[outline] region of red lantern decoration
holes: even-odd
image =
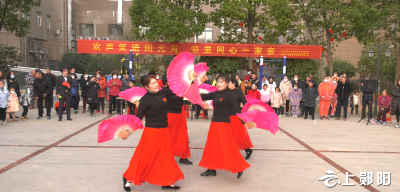
[[[193,36],[194,36],[194,33],[190,34]]]
[[[18,34],[19,33],[15,32],[15,35],[18,36]]]
[[[171,36],[174,37],[174,35]]]
[[[321,48],[321,51],[325,51],[325,49],[323,48]]]
[[[262,40],[262,37],[261,36],[257,37],[260,39],[258,40]]]
[[[240,25],[242,28],[244,24],[242,23],[240,23]]]
[[[333,30],[331,29],[328,31],[331,33],[333,33]]]
[[[334,38],[331,38],[331,42],[335,41],[334,40]]]
[[[346,35],[345,31],[344,33],[343,31],[342,36],[345,37]]]

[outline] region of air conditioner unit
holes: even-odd
[[[86,37],[83,39],[87,40],[91,40],[93,38],[91,37]]]
[[[109,40],[109,37],[103,37],[103,40]]]
[[[60,29],[55,29],[54,33],[55,31],[55,35],[60,35]]]
[[[101,38],[99,37],[94,37],[94,40],[101,40]]]
[[[81,36],[77,36],[76,39],[78,40],[80,40],[85,39]]]

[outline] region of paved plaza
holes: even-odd
[[[274,135],[267,131],[255,128],[248,130],[254,146],[254,152],[248,162],[251,166],[240,179],[236,179],[236,174],[220,170],[215,177],[201,177],[200,175],[205,169],[196,165],[200,162],[207,136],[210,120],[203,119],[188,121],[190,144],[192,156],[190,160],[194,162],[192,166],[180,165],[186,179],[177,182],[182,191],[192,192],[215,191],[241,192],[246,191],[270,191],[274,192],[285,191],[400,191],[400,129],[394,127],[394,121],[385,126],[366,125],[365,121],[357,123],[359,117],[349,117],[348,121],[326,120],[305,120],[301,118],[281,118],[280,124],[281,130]],[[123,192],[122,183],[122,175],[127,168],[131,157],[140,138],[142,131],[137,131],[127,140],[118,139],[101,144],[97,144],[97,127],[101,120],[108,118],[107,114],[101,114],[91,118],[88,113],[72,114],[73,122],[67,121],[58,122],[53,108],[52,110],[53,120],[44,119],[36,120],[37,110],[29,110],[29,120],[9,123],[5,126],[0,126],[0,192],[20,192],[24,191],[51,192],[87,192],[91,191],[112,192]],[[326,175],[328,170],[335,172],[338,178],[331,180],[328,184],[332,184],[340,180],[341,184],[329,189],[318,179]],[[360,172],[373,172],[373,183],[368,186],[360,186]],[[133,186],[131,191],[163,191],[160,187],[146,183],[139,186]],[[391,185],[387,186],[378,185],[378,172],[390,172]],[[343,186],[346,182],[346,172],[354,177],[349,179],[347,183],[354,183],[356,186]]]

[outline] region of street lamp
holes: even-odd
[[[39,47],[35,53],[36,60],[37,58],[39,61],[39,66],[38,67],[40,71],[40,64],[41,56],[42,52],[40,48]]]
[[[375,103],[375,108],[374,115],[377,116],[377,109],[378,111],[377,106],[378,104],[377,103],[379,80],[379,69],[380,55],[381,45],[378,45],[378,54],[377,71],[377,84],[376,88]],[[369,58],[373,58],[374,54],[374,52],[371,48],[368,52],[368,56]],[[390,57],[391,53],[389,49],[388,48],[385,52],[385,57],[388,58]]]

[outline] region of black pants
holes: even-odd
[[[99,100],[99,104],[97,106],[97,111],[100,111],[100,105],[102,110],[103,112],[104,110],[104,104],[105,106],[104,101],[105,103],[104,99],[106,98],[98,98]]]
[[[129,111],[130,109],[129,115],[135,115],[135,111],[136,105],[130,102],[126,102],[128,103]]]
[[[126,100],[121,100],[122,108],[123,109],[125,109]]]
[[[115,111],[116,104],[116,100],[113,100],[113,104],[112,107],[113,105],[112,111]],[[111,102],[111,97],[110,100]]]
[[[90,103],[89,105],[89,109],[91,114],[95,114],[94,113],[97,108],[97,105],[99,104],[95,103]]]
[[[397,107],[395,112],[396,118],[396,122],[399,123],[400,117],[400,112],[399,107]]]
[[[309,114],[311,115],[312,119],[314,119],[315,113],[315,107],[304,107],[305,113],[305,118],[307,118]]]
[[[203,108],[199,105],[195,105],[196,111],[196,116],[198,117],[199,116],[202,109]],[[204,115],[207,116],[208,116],[208,110],[204,110]]]
[[[289,100],[286,100],[286,104],[285,109],[286,107],[286,113],[290,112],[289,111]]]
[[[38,96],[37,104],[38,108],[38,113],[39,117],[43,117],[43,112],[44,114],[43,107],[43,100],[45,100],[46,116],[51,116],[51,102],[50,104],[51,100],[50,97],[43,98],[43,96]]]
[[[279,117],[281,110],[281,108],[280,107],[276,108],[273,108],[275,112]]]
[[[343,108],[343,113],[344,111],[343,118],[347,118],[347,114],[348,100],[338,100],[336,110],[336,117],[340,117],[342,106]]]
[[[70,115],[71,106],[70,108],[71,101],[71,97],[69,96],[61,96],[63,97],[59,99],[59,106],[64,106],[65,103],[66,107],[67,119],[71,118]],[[63,112],[62,107],[59,107],[58,110],[58,114],[60,119],[62,119]]]
[[[117,112],[118,113],[122,112],[121,111],[121,106],[120,101],[122,100],[116,99],[118,96],[115,96],[109,95],[109,113],[111,114],[113,110],[112,111],[113,107],[114,104],[114,109],[116,104]],[[115,101],[115,105],[114,103]]]
[[[362,118],[365,118],[365,115],[366,105],[368,105],[368,119],[372,119],[372,101],[362,101]]]
[[[29,107],[27,106],[23,106],[23,110],[22,117],[25,117],[27,115]]]
[[[304,109],[303,104],[304,106],[304,101],[300,101],[300,117],[304,115]]]
[[[358,114],[358,105],[355,105],[351,110],[351,115],[353,115],[354,108],[355,108],[356,114],[357,116]]]
[[[6,113],[7,115],[6,110],[8,108],[0,108],[0,119],[1,121],[5,121],[6,117]]]
[[[386,113],[391,109],[389,108],[384,108],[384,110],[380,109],[379,110],[377,118],[379,122],[379,119],[383,120],[382,121],[382,122],[386,122]]]

